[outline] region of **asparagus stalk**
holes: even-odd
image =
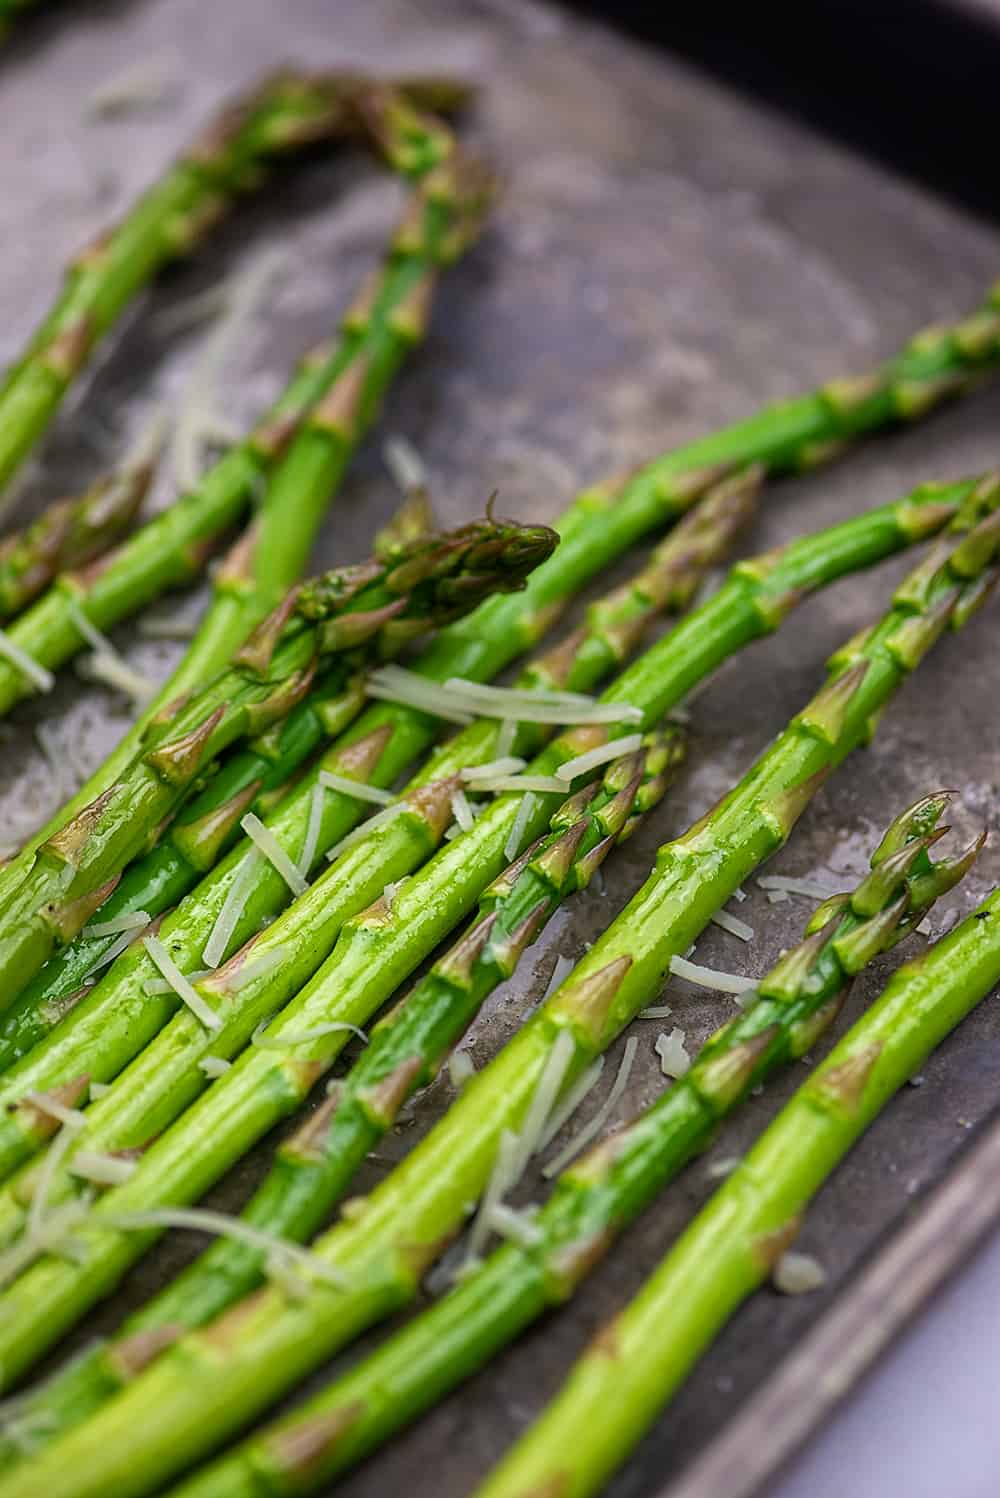
[[[358,77],[280,73],[261,81],[245,96],[230,103],[116,227],[102,234],[72,260],[60,296],[0,385],[0,489],[8,481],[49,424],[71,384],[82,373],[96,347],[134,297],[166,263],[195,249],[239,195],[257,186],[269,164],[318,141],[359,133],[362,117],[358,105],[372,84]],[[440,106],[463,92],[431,82],[429,94]],[[418,100],[427,97],[416,83]]]
[[[144,441],[136,452],[126,457],[118,473],[93,482],[82,496],[64,499],[49,506],[40,517],[24,530],[0,540],[0,623],[20,614],[58,574],[87,565],[110,550],[127,534],[145,497],[155,469],[154,442]]]
[[[93,1461],[66,1461],[82,1491],[98,1492],[111,1466],[125,1496],[167,1476],[245,1419],[363,1326],[405,1303],[489,1176],[502,1132],[521,1124],[557,1041],[569,1044],[562,1081],[568,1086],[648,1000],[673,954],[683,951],[744,878],[781,845],[824,776],[870,731],[875,716],[948,623],[960,624],[986,595],[1000,546],[1000,479],[992,475],[973,489],[937,551],[896,592],[894,606],[880,623],[850,643],[837,659],[832,680],[711,815],[662,852],[652,877],[568,981],[550,998],[423,1144],[374,1192],[360,1218],[320,1240],[318,1252],[339,1280],[316,1285],[293,1307],[271,1289],[218,1324],[185,1339],[103,1414],[52,1449],[93,1448]],[[307,1059],[249,1051],[176,1126],[149,1146],[133,1178],[102,1196],[80,1231],[81,1260],[71,1265],[53,1254],[41,1259],[0,1298],[0,1365],[9,1381],[17,1376],[123,1274],[157,1236],[158,1228],[121,1221],[147,1208],[191,1201],[306,1092],[338,1050],[335,1034],[309,1035]],[[281,1016],[273,1038],[297,1048],[304,1030],[365,1020],[434,946],[503,866],[502,851],[518,814],[517,798],[504,797],[397,892],[390,912],[384,900],[345,925],[332,957]],[[610,687],[603,700],[621,705],[623,721],[638,711],[647,730],[670,702],[661,646],[656,646]],[[143,1450],[127,1471],[119,1468],[106,1427],[135,1408],[142,1410]],[[602,734],[563,734],[535,763],[551,771]],[[754,568],[759,596],[774,601],[775,563],[762,581]],[[527,839],[541,831],[552,807],[523,820]],[[206,1429],[208,1388],[219,1429]]]
[[[520,955],[567,896],[585,886],[615,844],[626,839],[665,791],[685,748],[679,729],[650,733],[642,750],[625,755],[608,768],[602,780],[567,800],[552,818],[550,830],[483,894],[478,921],[412,994],[374,1028],[369,1046],[341,1084],[300,1132],[280,1146],[274,1167],[244,1211],[244,1221],[274,1237],[303,1242],[320,1229],[366,1156],[392,1124],[407,1097],[429,1080],[489,993],[514,971]],[[84,1418],[123,1383],[118,1369],[132,1362],[132,1349],[166,1345],[182,1331],[205,1323],[261,1283],[268,1271],[266,1254],[249,1243],[221,1239],[127,1323],[111,1344],[93,1345],[44,1391],[44,1407],[24,1409],[27,1424],[43,1431],[45,1442]],[[0,1466],[9,1464],[15,1452],[0,1441]]]
[[[181,1489],[187,1498],[232,1498],[315,1490],[374,1449],[475,1370],[539,1316],[569,1298],[615,1240],[755,1086],[810,1048],[835,1017],[851,979],[872,959],[905,938],[942,892],[956,884],[973,862],[983,839],[958,857],[932,864],[927,851],[945,829],[935,828],[948,797],[927,796],[895,820],[872,857],[872,872],[853,892],[825,901],[808,922],[806,939],[759,981],[752,1007],[722,1027],[704,1046],[689,1071],[631,1126],[599,1144],[560,1176],[546,1205],[524,1217],[526,1242],[508,1241],[430,1309],[288,1419],[259,1434]],[[22,1434],[59,1428],[52,1396],[61,1393],[60,1380],[25,1406]],[[313,1457],[305,1471],[295,1457],[309,1445]]]
[[[185,703],[166,708],[149,727],[140,756],[108,790],[44,845],[0,918],[0,969],[13,994],[36,972],[56,945],[76,934],[110,891],[125,864],[148,844],[211,760],[228,745],[279,722],[305,695],[320,661],[341,654],[349,671],[373,654],[391,652],[427,628],[428,621],[456,619],[489,593],[520,587],[527,572],[550,553],[557,537],[546,527],[526,527],[486,520],[406,548],[393,558],[330,571],[291,591],[238,654],[234,665]]]
[[[499,728],[491,720],[478,720],[437,751],[404,791],[404,813],[363,838],[243,952],[197,988],[207,1003],[222,1010],[223,1027],[210,1038],[193,1014],[183,1007],[166,1022],[178,1000],[143,991],[156,970],[142,948],[132,948],[103,982],[68,1016],[56,1036],[7,1077],[0,1099],[14,1105],[28,1091],[46,1090],[80,1099],[82,1075],[98,1080],[112,1076],[158,1024],[164,1027],[103,1098],[91,1105],[77,1146],[107,1151],[134,1147],[165,1128],[208,1084],[201,1062],[206,1052],[228,1060],[248,1042],[254,1026],[290,1000],[331,949],[343,923],[381,894],[385,885],[409,873],[433,852],[450,817],[451,796],[462,770],[494,759]],[[702,574],[747,514],[754,481],[753,475],[726,481],[675,529],[634,581],[589,608],[587,634],[576,633],[528,666],[521,679],[525,685],[586,691],[619,664],[634,642],[637,625],[688,599]],[[161,937],[182,966],[197,967],[221,899],[217,890],[215,900],[198,902],[199,925],[182,907],[161,927]],[[10,1169],[51,1135],[52,1121],[29,1103],[0,1116],[0,1156]],[[272,819],[271,827],[288,853],[300,863],[317,781],[311,775],[288,800],[285,816]],[[334,745],[322,762],[329,771],[361,779],[373,773],[385,742],[385,732],[377,731],[343,750]],[[35,1177],[28,1170],[0,1194],[0,1243],[7,1243],[22,1228]],[[268,875],[288,892],[278,874],[258,865],[253,868],[253,900],[238,929],[256,932],[261,918],[261,887]],[[545,738],[541,726],[522,725],[522,745]],[[48,1181],[47,1200],[57,1199],[66,1176]],[[351,805],[350,798],[328,792],[323,801]],[[230,860],[231,869],[246,869],[246,856]],[[329,835],[325,820],[313,859]],[[249,956],[260,977],[248,980]],[[226,878],[219,886],[228,895],[234,883]]]
[[[282,397],[247,439],[219,462],[200,489],[146,527],[99,576],[67,576],[12,632],[12,640],[31,656],[53,664],[79,648],[81,636],[73,615],[81,608],[98,627],[106,627],[174,580],[178,559],[190,570],[221,528],[227,528],[245,506],[256,482],[271,477],[257,518],[215,577],[212,603],[188,652],[143,716],[90,780],[0,875],[0,902],[25,878],[36,848],[112,784],[140,749],[145,729],[162,707],[215,675],[301,573],[322,517],[353,450],[373,416],[380,397],[408,350],[424,333],[439,266],[475,238],[489,186],[478,168],[455,154],[452,138],[440,125],[413,112],[392,95],[372,91],[366,112],[392,164],[422,180],[382,266],[347,313],[339,342],[308,357]],[[15,669],[0,666],[0,710],[23,690],[23,676]]]
[[[325,738],[338,732],[359,708],[360,687],[335,669],[279,728],[222,768],[201,794],[183,808],[165,838],[148,855],[132,864],[100,911],[101,922],[140,910],[153,918],[174,905],[232,842],[256,783],[258,797],[287,782],[293,771]],[[718,485],[667,537],[637,576],[588,609],[586,623],[566,638],[555,654],[543,656],[521,676],[521,686],[567,686],[576,691],[589,690],[627,656],[651,620],[663,611],[679,612],[686,607],[705,572],[724,555],[749,512],[760,474],[752,469]],[[116,938],[112,935],[93,937],[84,932],[49,960],[0,1021],[0,1072],[10,1066],[55,1026],[78,999],[85,979]],[[449,750],[450,766],[439,765],[443,778],[488,757],[497,735],[493,724],[482,723]],[[393,534],[417,535],[426,518],[426,506],[406,504]],[[302,807],[311,807],[315,780],[310,778],[308,796],[298,798]],[[92,1059],[77,1056],[81,1069],[90,1072]],[[463,745],[473,754],[472,760],[462,761]]]
[[[577,1498],[596,1492],[623,1461],[729,1317],[766,1280],[777,1259],[794,1238],[809,1203],[853,1145],[950,1032],[1000,981],[1000,893],[997,889],[963,923],[920,956],[896,972],[877,1001],[843,1037],[772,1122],[743,1161],[699,1213],[637,1295],[577,1363],[553,1403],[477,1492],[477,1498],[527,1498],[527,1494],[551,1491]]]

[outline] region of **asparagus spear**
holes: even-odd
[[[527,572],[552,551],[557,537],[546,527],[526,527],[486,520],[403,549],[388,563],[377,560],[328,572],[291,591],[237,655],[234,665],[185,703],[165,708],[149,727],[141,754],[108,790],[44,845],[0,917],[0,971],[13,994],[34,974],[57,944],[74,936],[109,892],[125,864],[146,846],[213,758],[230,743],[255,734],[284,717],[305,695],[320,661],[342,653],[349,670],[373,653],[392,651],[426,629],[429,618],[445,622],[459,617],[489,593],[520,587]]]
[[[118,473],[97,480],[80,496],[64,499],[49,506],[40,517],[23,531],[9,535],[0,542],[0,622],[12,619],[28,606],[59,573],[84,566],[109,551],[127,534],[145,497],[155,469],[155,453],[152,441],[144,441],[138,450],[125,458]]]
[[[482,895],[477,923],[406,1000],[375,1027],[369,1046],[322,1110],[279,1149],[275,1166],[244,1211],[244,1221],[274,1237],[302,1242],[314,1235],[348,1187],[358,1166],[392,1124],[406,1098],[428,1081],[490,991],[513,972],[520,955],[565,897],[586,884],[615,844],[625,839],[664,792],[685,749],[679,729],[650,734],[642,750],[625,755],[608,768],[602,780],[567,800],[552,818],[550,830]],[[25,1410],[28,1421],[44,1430],[45,1441],[83,1418],[122,1384],[118,1370],[130,1361],[132,1347],[164,1346],[184,1330],[206,1323],[261,1282],[268,1270],[266,1254],[249,1243],[222,1239],[129,1321],[110,1345],[93,1345],[44,1391],[44,1411]],[[8,1464],[15,1453],[0,1441],[0,1466]]]
[[[268,164],[317,141],[358,133],[361,121],[358,102],[372,85],[358,77],[280,73],[261,81],[245,96],[229,104],[153,187],[142,196],[119,225],[101,235],[71,262],[62,292],[18,360],[8,370],[0,388],[0,489],[5,485],[50,422],[69,387],[86,366],[94,350],[127,305],[167,262],[194,249],[239,195],[258,185]],[[440,105],[461,97],[463,90],[431,82],[429,96]],[[417,82],[417,99],[426,98]]]
[[[626,1457],[722,1326],[767,1276],[797,1231],[806,1207],[849,1150],[935,1048],[1000,981],[1000,890],[994,891],[967,920],[892,977],[880,997],[839,1042],[776,1117],[738,1167],[703,1208],[633,1300],[581,1358],[551,1405],[477,1492],[477,1498],[526,1498],[529,1493],[556,1492],[574,1498],[597,1492]]]
[[[250,786],[259,778],[262,794],[288,780],[295,766],[354,715],[360,692],[353,682],[344,687],[336,669],[333,680],[325,681],[264,741],[229,763],[179,815],[165,839],[144,858],[134,862],[100,912],[101,921],[140,911],[154,917],[174,904],[224,850],[247,807]],[[519,685],[589,690],[625,658],[651,620],[663,611],[678,612],[687,606],[706,570],[723,556],[748,515],[760,475],[752,469],[719,484],[666,538],[635,578],[588,608],[586,623],[523,673]],[[13,1063],[55,1026],[78,999],[86,976],[116,938],[83,934],[53,956],[0,1020],[0,1072]],[[487,721],[459,738],[448,750],[448,764],[435,760],[434,775],[440,780],[489,757],[496,740],[496,727]],[[419,534],[425,508],[408,506],[400,519],[400,534]],[[311,778],[296,800],[306,816],[313,803],[315,779]],[[93,1075],[93,1058],[77,1055],[74,1064]],[[105,993],[105,1001],[116,1010],[119,1002]],[[284,942],[283,926],[273,934]],[[301,844],[306,822],[297,836]]]
[[[549,1308],[566,1300],[628,1225],[691,1156],[708,1143],[720,1122],[755,1086],[810,1048],[835,1017],[851,979],[872,959],[905,938],[941,893],[958,882],[974,860],[982,839],[957,858],[932,864],[927,851],[944,829],[935,828],[948,797],[927,796],[896,819],[872,857],[872,873],[851,893],[824,902],[808,922],[806,939],[759,981],[752,1007],[722,1027],[704,1046],[689,1071],[629,1128],[611,1136],[560,1176],[550,1199],[539,1211],[523,1215],[525,1241],[508,1241],[439,1302],[288,1419],[254,1437],[182,1489],[186,1498],[248,1498],[259,1493],[312,1492],[374,1449],[476,1369]],[[37,1430],[45,1442],[60,1425],[52,1400],[70,1387],[74,1364],[64,1377],[24,1406],[23,1434]],[[313,1457],[305,1471],[294,1456],[308,1445]]]
[[[165,1027],[103,1098],[91,1105],[78,1146],[107,1151],[129,1148],[166,1127],[208,1084],[201,1062],[206,1052],[226,1060],[247,1043],[254,1026],[289,1000],[331,949],[343,923],[434,852],[449,817],[451,797],[462,769],[494,759],[499,728],[491,720],[478,720],[437,751],[405,790],[404,814],[366,835],[242,953],[198,988],[206,1003],[223,1009],[224,1026],[207,1040],[202,1026],[184,1006],[166,1022],[177,1000],[145,993],[143,985],[158,974],[142,948],[131,948],[104,982],[81,1002],[49,1042],[7,1077],[0,1099],[13,1104],[29,1090],[54,1089],[68,1081],[70,1096],[80,1098],[80,1076],[111,1077],[159,1023]],[[588,689],[620,662],[633,643],[637,624],[689,599],[699,577],[747,513],[754,480],[754,475],[726,481],[677,527],[632,584],[616,590],[588,610],[588,634],[577,631],[526,668],[521,681],[537,687]],[[10,1167],[50,1136],[53,1121],[30,1104],[0,1116],[0,1158]],[[205,910],[199,901],[200,924],[187,920],[184,906],[164,923],[160,935],[181,965],[197,966],[221,898],[218,893]],[[310,776],[289,799],[286,819],[272,819],[272,829],[300,866],[317,781]],[[324,756],[325,769],[359,778],[372,772],[386,738],[376,729],[373,735]],[[7,1243],[23,1225],[33,1177],[22,1172],[0,1196],[0,1243]],[[253,866],[253,899],[239,929],[255,931],[260,920],[260,887],[268,876],[288,891],[273,869]],[[545,738],[541,725],[522,725],[522,745]],[[50,1179],[46,1197],[58,1197],[60,1179]],[[350,798],[328,792],[324,800],[350,805]],[[313,857],[329,835],[325,821]],[[260,977],[248,980],[248,955]],[[247,868],[246,854],[230,867]],[[219,886],[228,894],[234,883],[225,879]]]
[[[112,1466],[124,1496],[162,1479],[245,1419],[362,1326],[406,1302],[490,1174],[502,1131],[520,1126],[558,1041],[568,1086],[647,1001],[674,953],[682,952],[743,879],[782,844],[823,777],[870,731],[874,717],[948,624],[960,624],[986,595],[1000,547],[1000,479],[992,475],[972,491],[936,552],[897,591],[891,612],[837,657],[832,680],[712,814],[661,853],[653,876],[568,981],[543,1006],[445,1119],[371,1197],[361,1218],[319,1241],[319,1254],[339,1281],[315,1286],[294,1306],[269,1290],[219,1324],[184,1340],[112,1407],[116,1413],[142,1409],[143,1448],[128,1471],[119,1470],[106,1427],[114,1418],[100,1414],[53,1450],[93,1445],[93,1461],[66,1461],[83,1491],[98,1492]],[[248,1052],[179,1123],[151,1145],[133,1177],[98,1201],[80,1232],[81,1260],[73,1265],[49,1254],[24,1274],[0,1300],[0,1363],[8,1380],[17,1376],[97,1298],[106,1294],[159,1232],[134,1220],[145,1208],[189,1202],[305,1092],[338,1050],[334,1036],[323,1034],[308,1039],[309,1058],[267,1062],[267,1053]],[[398,891],[390,912],[383,900],[344,927],[333,956],[282,1015],[273,1036],[293,1048],[305,1028],[367,1018],[434,945],[503,866],[502,851],[518,813],[516,799],[506,796]],[[639,712],[647,729],[670,701],[659,645],[609,687],[605,700]],[[551,770],[601,734],[563,734],[538,760]],[[545,825],[537,815],[522,818],[529,839]],[[208,1390],[221,1430],[206,1429]],[[770,601],[777,567],[757,585]]]

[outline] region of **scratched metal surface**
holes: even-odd
[[[667,59],[533,5],[443,0],[295,1],[124,0],[98,8],[79,3],[32,21],[1,60],[0,357],[11,357],[52,295],[63,257],[130,201],[221,95],[278,59],[466,70],[484,83],[471,131],[503,164],[508,189],[490,236],[448,280],[429,342],[390,396],[382,429],[408,434],[428,460],[444,521],[472,514],[495,485],[508,512],[552,518],[579,484],[792,392],[876,360],[919,324],[969,308],[1000,265],[998,234]],[[157,399],[178,397],[197,355],[200,332],[178,331],[165,314],[272,247],[288,253],[263,318],[240,351],[225,390],[226,415],[246,420],[278,386],[282,369],[336,314],[381,243],[399,198],[392,183],[354,161],[336,160],[288,171],[191,265],[172,274],[139,307],[53,435],[31,476],[21,510],[88,476]],[[995,1003],[983,1006],[926,1066],[926,1086],[903,1093],[816,1202],[801,1237],[830,1273],[824,1292],[790,1301],[762,1292],[738,1315],[610,1491],[618,1498],[649,1498],[698,1452],[844,1285],[863,1257],[942,1171],[995,1099],[1000,1023]],[[638,887],[659,841],[684,828],[736,777],[816,685],[828,650],[881,607],[900,565],[847,582],[803,607],[791,627],[723,671],[696,703],[689,768],[648,825],[608,866],[605,885],[564,912],[473,1029],[468,1048],[481,1066],[543,992],[557,954],[579,955]],[[932,787],[958,786],[957,830],[997,823],[996,605],[924,665],[885,718],[874,747],[848,763],[816,800],[775,869],[852,880],[888,815]],[[356,1498],[406,1490],[414,1498],[460,1498],[522,1429],[598,1324],[637,1286],[709,1190],[705,1160],[686,1170],[577,1298],[337,1490]],[[835,469],[774,487],[746,545],[755,550],[898,494],[926,477],[950,477],[994,463],[1000,392],[989,387],[919,429],[874,442]],[[120,706],[67,672],[54,696],[14,714],[0,739],[0,838],[11,842],[50,807],[54,790],[32,737],[41,722],[63,737],[66,781],[96,761],[126,724]],[[375,438],[365,446],[317,548],[322,560],[358,557],[394,502]],[[771,907],[754,885],[740,911],[757,929],[751,948],[714,929],[698,944],[701,961],[758,973],[796,936],[807,911],[799,900]],[[96,86],[141,62],[177,84],[166,102],[112,123],[90,119],[86,104]],[[194,1238],[174,1235],[65,1346],[111,1328],[196,1249]],[[798,1067],[732,1119],[708,1159],[740,1153],[804,1074]],[[669,996],[692,1049],[730,1010],[678,982]],[[661,1024],[645,1022],[623,1117],[652,1100],[663,1086],[652,1044]],[[399,1157],[449,1104],[444,1080],[423,1096],[384,1154]],[[937,930],[951,906],[966,907],[1000,877],[1000,838],[970,880],[932,919]],[[267,1164],[263,1146],[213,1193],[212,1203],[237,1207]],[[143,670],[166,672],[172,647],[142,640],[128,627],[119,642]],[[888,963],[857,983],[848,1018],[880,988]]]

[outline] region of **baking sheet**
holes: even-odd
[[[51,297],[63,258],[124,206],[223,95],[280,59],[389,69],[455,68],[480,78],[484,94],[468,129],[503,165],[508,187],[492,233],[446,283],[429,343],[401,379],[326,528],[317,560],[355,559],[395,501],[378,452],[385,431],[407,434],[428,461],[442,521],[472,516],[495,486],[507,512],[554,517],[577,486],[755,408],[886,355],[918,325],[971,308],[1000,266],[1000,235],[667,58],[541,6],[449,0],[216,0],[210,14],[192,0],[124,0],[97,8],[78,3],[34,20],[1,58],[0,358],[12,356]],[[177,399],[196,359],[199,337],[165,316],[193,295],[277,247],[288,256],[263,320],[242,350],[226,389],[227,415],[246,421],[279,385],[284,368],[335,316],[382,242],[400,199],[394,183],[345,158],[286,172],[189,266],[172,274],[141,306],[59,426],[30,479],[22,511],[89,476],[159,398]],[[650,1498],[685,1470],[838,1295],[869,1251],[905,1218],[921,1188],[938,1178],[994,1102],[1000,1019],[986,1003],[927,1065],[925,1086],[904,1092],[815,1203],[800,1240],[828,1269],[826,1290],[794,1301],[762,1292],[738,1315],[610,1490],[615,1498]],[[577,957],[642,882],[657,843],[686,826],[737,776],[815,687],[828,651],[878,609],[904,562],[806,603],[791,628],[723,670],[695,705],[691,761],[669,799],[607,867],[605,882],[562,913],[473,1029],[470,1049],[481,1066],[543,992],[557,953]],[[355,1498],[405,1491],[413,1498],[455,1498],[468,1491],[551,1394],[587,1337],[639,1284],[710,1189],[710,1161],[742,1151],[804,1074],[798,1067],[732,1119],[708,1157],[687,1169],[565,1311],[548,1321],[337,1490]],[[873,748],[849,761],[818,797],[773,870],[854,880],[888,815],[942,783],[961,791],[952,821],[961,836],[997,819],[995,606],[935,653],[887,714]],[[950,478],[994,463],[999,391],[988,387],[920,428],[875,442],[832,470],[772,487],[746,547],[755,550],[890,498],[928,477]],[[53,697],[25,708],[0,730],[0,829],[47,811],[52,789],[31,733],[43,721],[67,744],[66,774],[94,763],[126,723],[116,704],[66,673]],[[771,906],[753,884],[740,913],[757,928],[751,948],[714,929],[698,944],[700,961],[760,974],[802,928],[804,902]],[[114,1325],[198,1248],[194,1235],[176,1234],[130,1276],[119,1295],[66,1341],[65,1352]],[[88,118],[87,102],[98,85],[142,62],[176,83],[175,98],[112,123]],[[429,1090],[364,1174],[369,1185],[426,1130],[451,1099],[445,1079]],[[727,1003],[676,983],[668,997],[693,1049],[729,1011]],[[646,1021],[622,1118],[651,1101],[663,1085],[652,1046],[661,1024]],[[1000,877],[1000,843],[931,918],[936,931],[952,906],[967,907]],[[235,1209],[266,1167],[270,1140],[213,1192],[212,1204]],[[118,641],[141,669],[166,672],[171,648],[124,629]],[[883,961],[856,985],[844,1023],[880,988],[890,965]]]

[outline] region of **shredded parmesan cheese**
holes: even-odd
[[[665,1076],[676,1079],[682,1077],[690,1068],[691,1058],[685,1047],[686,1034],[683,1030],[675,1026],[669,1035],[661,1031],[654,1043],[654,1048],[660,1059],[661,1070]]]
[[[108,641],[109,648],[85,657],[83,663],[83,674],[119,692],[126,697],[137,707],[141,707],[150,701],[156,692],[155,684],[133,668],[112,649]]]
[[[14,642],[4,630],[0,629],[0,656],[19,671],[22,676],[41,693],[49,693],[55,685],[55,676]]]
[[[149,924],[152,917],[145,911],[126,912],[105,921],[93,922],[83,928],[80,934],[84,938],[101,938],[127,932],[133,933]]]
[[[762,889],[824,900],[839,892],[834,886],[813,879],[776,875],[759,875],[756,882]]]
[[[228,1059],[213,1055],[206,1055],[199,1060],[198,1065],[205,1075],[213,1079],[220,1077],[231,1069],[232,1063]]]
[[[459,828],[463,832],[470,831],[474,824],[474,818],[472,810],[464,791],[459,788],[454,791],[451,797],[451,809]]]
[[[755,935],[754,929],[746,922],[724,910],[718,910],[711,918],[712,922],[724,930],[747,942],[753,941]]]
[[[725,972],[690,962],[686,959],[675,955],[670,958],[670,969],[671,973],[697,985],[711,990],[739,995],[755,987],[755,980],[748,977]]]
[[[344,1288],[347,1280],[342,1273],[319,1256],[286,1239],[270,1233],[228,1214],[201,1208],[157,1207],[131,1213],[102,1216],[102,1221],[120,1231],[143,1231],[160,1228],[174,1228],[198,1230],[244,1242],[284,1261],[310,1279]]]
[[[402,668],[384,667],[368,674],[364,687],[368,696],[406,705],[453,723],[464,726],[472,721],[474,715],[459,708],[451,694],[447,693],[440,685]]]
[[[89,1096],[90,1100],[95,1101],[107,1095],[111,1090],[111,1084],[95,1081],[91,1081],[89,1085]]]
[[[475,1074],[475,1066],[467,1051],[453,1051],[450,1055],[448,1061],[449,1078],[454,1089],[459,1092]]]
[[[203,951],[203,960],[209,969],[217,967],[225,955],[243,914],[247,902],[263,861],[261,854],[255,847],[245,858],[224,900]]]
[[[396,799],[393,793],[378,787],[329,772],[321,769],[317,777],[320,784],[328,789],[336,791],[359,800],[385,806],[392,804]]]
[[[490,1210],[489,1224],[490,1228],[504,1238],[523,1248],[530,1248],[541,1242],[543,1238],[542,1231],[526,1212],[516,1210],[498,1201]]]
[[[466,680],[460,677],[452,677],[445,682],[444,689],[463,701],[469,711],[481,716],[507,718],[514,716],[536,723],[548,722],[560,725],[590,723],[618,723],[624,721],[642,721],[642,711],[626,703],[603,703],[583,694],[502,688]]]
[[[69,1235],[85,1218],[89,1210],[89,1200],[74,1199],[63,1203],[46,1212],[43,1221],[33,1234],[27,1230],[0,1256],[0,1286],[10,1283],[43,1252],[56,1253],[63,1250]]]
[[[731,1174],[741,1164],[741,1156],[731,1156],[721,1158],[710,1163],[705,1171],[709,1179],[722,1179]]]
[[[546,794],[553,793],[565,796],[568,790],[566,783],[554,776],[538,775],[514,775],[512,776],[498,776],[477,783],[477,790],[488,794],[520,791]]]
[[[308,882],[299,871],[272,831],[253,813],[247,813],[241,820],[240,826],[264,857],[284,880],[295,897],[301,896],[309,887]]]
[[[623,756],[638,751],[642,745],[642,734],[632,734],[611,741],[602,746],[598,746],[565,762],[557,769],[556,774],[561,781],[570,782],[577,776]]]
[[[286,946],[281,945],[269,951],[262,952],[257,956],[244,964],[234,976],[231,987],[234,992],[240,992],[252,982],[257,981],[274,971],[288,959],[291,950]]]
[[[626,1088],[634,1061],[638,1042],[636,1038],[630,1036],[626,1042],[618,1072],[606,1099],[591,1119],[543,1169],[542,1174],[548,1179],[561,1172],[580,1152],[590,1141],[598,1136]]]
[[[305,833],[297,865],[298,870],[303,878],[307,878],[315,860],[322,824],[325,790],[323,784],[317,783],[312,787]]]
[[[304,1044],[331,1034],[349,1030],[367,1044],[368,1038],[364,1030],[350,1022],[331,1022],[301,1031],[281,1032],[273,1036],[268,1036],[264,1033],[273,1020],[267,1018],[257,1026],[252,1035],[251,1043],[263,1049],[283,1050],[288,1047]]]
[[[747,897],[746,891],[739,885],[733,892],[733,896],[739,903],[743,903]]]
[[[172,76],[167,59],[145,59],[120,72],[93,91],[87,101],[86,112],[91,117],[108,118],[157,106],[173,98],[177,91],[176,77]]]
[[[536,797],[530,792],[523,797],[518,809],[511,830],[504,847],[504,855],[509,861],[513,861],[519,856],[526,829],[530,820],[534,813]]]
[[[176,994],[191,1010],[206,1029],[215,1031],[222,1027],[222,1019],[199,994],[173,961],[163,943],[157,937],[145,937],[143,944],[150,958]]]
[[[281,252],[270,252],[260,256],[255,264],[231,283],[224,315],[211,333],[190,377],[179,405],[171,449],[171,467],[181,490],[189,491],[197,487],[203,471],[207,447],[220,439],[231,440],[232,424],[218,414],[218,394],[225,366],[235,345],[253,319],[263,298],[285,257]]]
[[[562,955],[558,955],[541,1001],[542,1003],[546,1002],[553,992],[558,988],[573,969],[575,963],[570,959]]]
[[[514,775],[524,769],[527,762],[522,757],[511,755],[503,755],[489,762],[463,769],[460,773],[463,781],[475,787],[476,782],[493,778],[500,775]]]
[[[517,719],[507,718],[501,720],[496,742],[497,757],[503,759],[510,755],[517,737],[519,724]]]
[[[427,486],[427,472],[423,460],[411,442],[401,435],[394,435],[387,438],[382,447],[383,462],[391,478],[404,497],[425,490]]]
[[[30,1103],[39,1111],[71,1129],[82,1127],[86,1122],[86,1117],[81,1110],[68,1107],[45,1093],[32,1090],[21,1095],[20,1102]]]
[[[83,972],[82,977],[85,980],[98,970],[109,965],[119,956],[132,945],[140,933],[149,923],[148,918],[144,925],[127,929],[102,952],[95,956]]]
[[[606,1058],[602,1055],[582,1075],[568,1092],[560,1107],[554,1110],[547,1126],[537,1153],[544,1152],[597,1084],[603,1072]]]
[[[519,1136],[510,1129],[504,1129],[500,1136],[495,1163],[485,1190],[481,1206],[471,1226],[468,1236],[465,1256],[461,1268],[468,1270],[469,1265],[479,1259],[490,1232],[492,1208],[500,1202],[516,1178],[515,1168],[519,1153]]]
[[[120,1185],[130,1179],[136,1172],[137,1162],[100,1151],[85,1149],[80,1149],[74,1156],[69,1168],[74,1175],[101,1185]]]
[[[775,1286],[782,1294],[795,1295],[809,1293],[823,1287],[827,1279],[827,1274],[821,1263],[813,1255],[788,1250],[778,1261],[773,1272],[772,1279]]]

